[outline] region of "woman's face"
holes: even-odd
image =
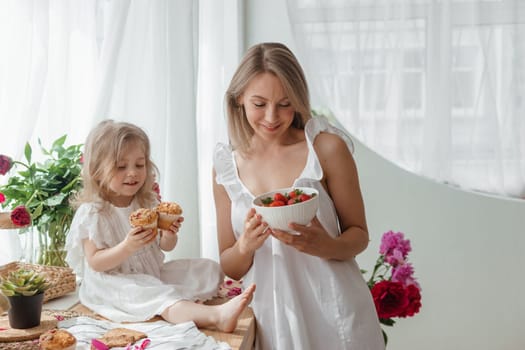
[[[118,160],[115,172],[109,184],[109,188],[112,192],[109,199],[111,203],[117,206],[128,206],[131,202],[134,196],[144,184],[147,176],[146,169],[146,158],[142,147],[136,142],[132,142],[125,146],[122,152],[121,158]]]
[[[279,79],[274,75],[270,73],[261,73],[253,78],[246,88],[240,99],[239,103],[243,105],[246,113],[247,119],[255,134],[265,139],[274,138],[285,134],[293,121],[295,111],[290,102]]]

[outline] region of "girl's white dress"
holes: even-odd
[[[385,348],[377,316],[371,295],[355,260],[342,261],[326,260],[299,252],[270,236],[255,253],[253,265],[243,279],[247,284],[256,283],[257,288],[253,298],[252,305],[257,322],[256,349],[292,350],[327,349],[376,350]],[[352,152],[353,148],[351,140],[340,130],[332,126],[326,119],[312,118],[305,127],[306,140],[309,150],[306,165],[301,175],[294,181],[293,186],[314,187],[320,192],[320,203],[317,216],[324,228],[334,237],[340,234],[338,220],[333,202],[319,181],[323,178],[322,168],[313,147],[314,138],[321,132],[335,133],[344,139]],[[218,144],[215,149],[214,164],[217,176],[216,181],[224,186],[232,202],[231,217],[234,233],[237,240],[244,231],[244,221],[254,196],[243,184],[239,178],[234,155],[230,146],[223,144]]]
[[[97,272],[91,269],[84,257],[82,241],[87,238],[93,241],[98,248],[107,248],[115,246],[124,239],[131,228],[128,220],[130,213],[140,206],[134,200],[129,207],[121,208],[107,203],[101,210],[101,204],[89,203],[82,204],[76,211],[66,242],[67,255],[66,259],[68,263],[82,279],[79,291],[79,299],[82,304],[112,321],[121,322],[138,322],[147,320],[159,314],[169,306],[181,300],[207,300],[217,295],[218,289],[224,277],[219,264],[210,259],[181,259],[164,263],[164,254],[158,244],[159,236],[150,244],[136,252],[118,267],[106,272]]]

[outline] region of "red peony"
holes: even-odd
[[[405,312],[405,310],[409,304],[409,300],[406,289],[401,283],[384,280],[377,283],[372,287],[371,291],[379,319],[386,319],[399,316]]]
[[[5,155],[0,155],[0,173],[1,175],[5,175],[11,168],[13,164],[11,158]]]
[[[408,305],[404,311],[400,316],[401,317],[410,317],[418,313],[421,307],[421,296],[419,288],[415,285],[411,284],[406,287],[408,302],[409,300]]]
[[[26,226],[30,224],[31,222],[31,217],[26,207],[22,205],[21,205],[19,206],[18,206],[12,211],[10,216],[11,220],[15,225],[20,226]]]

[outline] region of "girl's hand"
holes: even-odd
[[[184,221],[184,217],[181,216],[171,224],[168,230],[165,231],[169,233],[171,234],[176,235],[177,235],[179,231],[183,221]]]
[[[322,258],[329,258],[331,247],[336,241],[326,232],[316,216],[308,226],[294,223],[290,223],[289,226],[291,230],[295,231],[295,234],[279,230],[273,230],[272,235],[277,239],[301,252]]]
[[[258,214],[256,214],[255,209],[251,208],[248,213],[245,220],[245,229],[243,235],[241,235],[238,241],[239,247],[239,251],[243,254],[249,254],[254,252],[260,247],[261,247],[265,240],[268,238],[272,231],[268,226],[268,224],[262,221],[262,217]]]
[[[162,250],[166,251],[170,251],[174,249],[177,243],[178,239],[178,233],[182,224],[185,218],[181,216],[175,221],[171,224],[168,230],[162,230],[161,238],[159,245]]]
[[[154,231],[151,229],[146,229],[146,230],[142,227],[138,227],[131,229],[128,233],[124,242],[126,249],[131,252],[135,252],[151,242],[154,239],[155,235]]]

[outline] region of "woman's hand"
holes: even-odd
[[[262,221],[262,217],[258,214],[256,214],[255,208],[251,208],[248,213],[245,220],[245,227],[243,235],[239,238],[238,243],[240,253],[244,255],[249,254],[254,252],[261,247],[264,242],[269,236],[271,234],[271,230],[266,223]]]
[[[322,258],[329,258],[332,245],[335,241],[326,231],[316,217],[315,217],[308,226],[294,223],[289,224],[290,229],[296,232],[290,233],[276,229],[272,230],[272,235],[277,239],[301,252]]]

